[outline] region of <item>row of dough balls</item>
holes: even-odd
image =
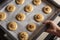
[[[18,30],[17,29],[18,26],[16,22],[10,22],[7,24],[7,28],[12,31]],[[18,35],[20,40],[28,40],[29,35],[28,34],[27,32],[20,32],[19,35]],[[32,32],[36,30],[36,25],[33,23],[31,23],[27,25],[26,28],[28,31]]]
[[[44,20],[44,16],[41,14],[38,14],[34,15],[34,20],[37,22],[42,22]],[[19,21],[24,21],[26,19],[26,15],[24,13],[20,13],[16,15],[16,19]],[[7,16],[6,13],[0,12],[0,21],[1,21],[5,20]]]
[[[44,20],[44,16],[41,14],[38,14],[34,15],[34,20],[37,22],[42,22]],[[20,13],[16,15],[16,19],[19,21],[22,21],[26,19],[26,15],[22,13]]]
[[[41,0],[34,0],[31,2],[35,5],[40,5],[41,4]],[[24,3],[26,1],[24,0],[15,0],[16,3],[20,5]]]
[[[10,22],[7,24],[7,28],[11,31],[13,31],[17,30],[18,24],[15,22]],[[26,29],[31,32],[33,32],[36,28],[36,24],[32,23],[30,23],[26,25]]]
[[[24,11],[27,12],[32,12],[34,8],[30,3],[28,6],[27,4],[24,8]],[[8,5],[6,8],[7,11],[11,12],[15,11],[16,8],[15,5]],[[52,9],[51,7],[47,5],[48,6],[43,7],[43,12],[47,13],[45,14],[51,13]],[[42,4],[41,3],[41,0],[33,0],[33,4],[38,5]],[[16,3],[19,4],[23,4],[25,0],[16,0]]]

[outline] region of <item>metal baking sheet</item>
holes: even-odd
[[[34,23],[38,26],[37,27],[36,31],[39,29],[37,28],[40,28],[42,24],[42,22],[36,22],[33,18],[34,15],[38,13],[42,14],[44,17],[46,21],[47,19],[47,18],[51,16],[53,13],[54,15],[54,11],[55,12],[57,8],[56,8],[52,5],[50,4],[46,1],[42,1],[42,3],[38,6],[36,6],[32,4],[32,3],[32,0],[25,0],[25,3],[22,5],[18,5],[14,2],[16,1],[14,0],[13,1],[4,7],[1,11],[2,12],[6,12],[7,16],[7,19],[4,21],[0,21],[0,23],[4,29],[5,29],[18,40],[19,40],[18,35],[20,32],[28,32],[29,36],[31,37],[32,36],[36,33],[38,33],[34,31],[35,32],[30,32],[26,29],[26,25],[30,23]],[[9,31],[7,28],[7,24],[10,22],[13,21],[17,22],[18,26],[17,30],[15,31]],[[15,17],[19,12],[20,14],[20,12],[24,13],[26,15],[26,19],[23,21],[17,21]],[[8,12],[4,9],[10,4],[14,4],[16,6],[16,10],[13,12]],[[27,4],[31,4],[33,5],[34,8],[34,10],[30,13],[25,12],[24,10],[24,6],[29,5]],[[42,10],[43,7],[45,6],[48,5],[52,7],[52,12],[49,14],[45,14]],[[34,33],[34,34],[33,34],[33,33]]]

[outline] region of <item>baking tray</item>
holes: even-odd
[[[1,10],[2,12],[6,12],[7,16],[6,20],[4,21],[0,21],[1,26],[9,33],[17,40],[20,40],[18,39],[18,35],[20,32],[24,32],[24,31],[28,33],[29,35],[29,40],[31,40],[38,32],[39,28],[42,28],[41,24],[42,26],[42,22],[36,22],[33,18],[34,15],[38,13],[41,13],[45,18],[45,20],[44,21],[48,19],[50,16],[54,16],[55,13],[53,12],[57,11],[57,8],[49,3],[45,0],[42,0],[42,3],[38,6],[33,5],[32,3],[32,0],[25,0],[25,3],[22,5],[18,5],[14,2],[16,1],[14,0],[13,1],[9,3],[9,4],[5,6],[6,7]],[[18,29],[15,31],[9,31],[7,28],[7,24],[10,22],[13,21],[17,22],[18,26]],[[37,29],[33,32],[29,32],[26,28],[26,25],[30,23],[35,23],[37,25]],[[20,12],[25,13],[26,17],[26,20],[25,20],[21,22],[16,20],[15,16]],[[34,7],[34,11],[30,13],[25,12],[24,10],[24,6],[29,5],[27,4],[32,4],[33,6]],[[15,12],[8,12],[4,9],[10,4],[14,4],[16,7],[16,8]],[[43,7],[45,6],[48,5],[52,7],[52,12],[49,14],[45,14],[42,10]]]

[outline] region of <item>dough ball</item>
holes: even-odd
[[[24,8],[25,11],[28,12],[32,12],[33,11],[33,7],[30,3],[28,6],[27,4]]]
[[[44,16],[41,14],[36,14],[34,17],[35,21],[40,22],[42,22],[44,20]]]
[[[17,23],[15,22],[11,22],[7,24],[9,25],[7,26],[9,30],[13,31],[17,30]]]
[[[16,19],[19,21],[21,21],[25,20],[26,16],[24,15],[26,14],[20,13],[16,15]]]

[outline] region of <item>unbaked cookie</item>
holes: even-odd
[[[41,0],[34,0],[32,1],[34,5],[40,5],[41,4]]]
[[[9,5],[6,7],[6,10],[9,12],[14,12],[16,8],[15,5],[11,5],[13,4]]]
[[[15,0],[17,4],[23,4],[25,1],[26,0]]]
[[[43,13],[44,11],[47,15],[48,14],[52,12],[52,8],[50,6],[46,6],[44,7],[43,8]]]
[[[19,39],[22,40],[28,40],[28,36],[29,37],[27,32],[23,32],[19,33]]]
[[[7,28],[12,31],[15,31],[17,28],[17,23],[15,22],[10,22],[9,24],[8,22]]]
[[[1,21],[5,20],[7,16],[6,13],[2,12],[0,12],[0,21]]]
[[[44,16],[41,14],[36,14],[34,17],[35,21],[40,22],[42,22],[44,20]]]
[[[28,12],[32,12],[33,11],[33,7],[30,3],[28,6],[27,4],[24,8],[25,11]]]
[[[27,25],[27,30],[31,32],[35,31],[36,29],[36,25],[33,23],[31,23]]]
[[[24,15],[26,14],[20,13],[16,15],[16,19],[19,21],[21,21],[25,20],[26,16]]]

